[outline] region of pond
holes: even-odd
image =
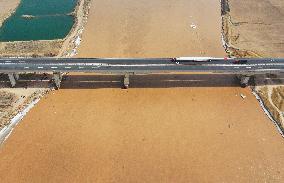
[[[77,2],[77,0],[21,0],[21,2],[15,13],[10,17],[8,18],[0,29],[0,41],[18,41],[41,40],[46,40],[61,39],[67,36],[72,27],[74,23],[74,18],[72,15]]]

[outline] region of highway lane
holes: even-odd
[[[180,58],[140,59],[124,58],[126,59],[117,59],[111,58],[107,59],[91,58],[87,59],[83,58],[62,58],[58,59],[52,58],[34,58],[0,59],[0,72],[6,73],[11,72],[85,72],[92,72],[115,73],[141,73],[184,72],[209,72],[232,73],[256,73],[279,72],[284,72],[284,59],[269,58],[263,59],[229,59],[193,57],[195,58],[187,57]]]

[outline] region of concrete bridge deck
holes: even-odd
[[[210,72],[233,73],[256,73],[279,72],[284,72],[284,58],[248,59],[225,59],[205,57],[207,58],[199,57],[184,57],[182,58],[149,58],[145,59],[129,58],[125,59],[117,58],[108,58],[104,59],[96,58],[16,58],[10,59],[0,58],[0,72],[6,73],[13,72],[11,73],[26,72],[92,72],[115,73],[152,73],[156,72],[160,73],[163,72]]]

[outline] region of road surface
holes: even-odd
[[[284,59],[229,59],[207,58],[202,61],[197,60],[201,58],[181,57],[183,58],[165,58],[147,59],[143,58],[139,59],[127,58],[116,59],[76,58],[71,59],[65,58],[58,59],[52,58],[38,58],[16,59],[0,59],[0,72],[6,73],[13,72],[86,72],[120,73],[146,73],[179,72],[197,72],[240,73],[257,73],[284,72]]]

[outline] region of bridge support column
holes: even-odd
[[[251,76],[249,75],[239,75],[237,76],[240,81],[240,84],[242,88],[243,88],[247,87],[251,78]]]
[[[15,87],[15,84],[16,86],[18,79],[19,81],[19,74],[13,73],[8,73],[8,77],[10,81],[11,87]]]
[[[129,77],[130,75],[128,73],[124,75],[124,79],[123,84],[124,86],[123,87],[124,89],[128,89],[129,87],[130,82]]]
[[[53,75],[53,81],[55,86],[55,90],[56,88],[58,90],[60,87],[62,79],[62,73],[58,72],[54,72]]]

